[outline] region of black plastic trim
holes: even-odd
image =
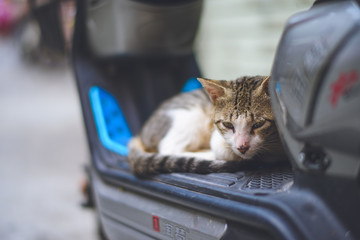
[[[277,213],[278,209],[273,206],[273,209],[258,205],[260,197],[252,196],[241,196],[241,194],[237,195],[238,200],[222,198],[217,196],[205,194],[155,181],[141,179],[137,178],[129,172],[111,169],[107,169],[101,162],[95,160],[94,163],[99,176],[106,182],[116,187],[120,186],[132,191],[138,192],[144,194],[180,205],[201,211],[212,215],[248,225],[258,229],[262,229],[270,233],[278,239],[311,239],[300,232],[297,224],[292,223],[291,219],[287,219],[286,215]]]

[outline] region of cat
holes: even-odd
[[[197,78],[204,88],[179,94],[164,102],[153,114],[145,124],[139,134],[129,141],[129,151],[128,160],[132,171],[135,175],[144,177],[160,173],[183,172],[202,173],[202,174],[218,172],[233,172],[258,166],[259,162],[270,163],[284,160],[284,153],[275,122],[270,103],[269,86],[270,76],[244,76],[232,81]]]

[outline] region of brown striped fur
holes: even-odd
[[[245,76],[233,81],[199,79],[204,88],[187,93],[182,93],[166,101],[159,107],[145,124],[139,135],[133,138],[129,144],[129,154],[128,159],[133,173],[142,177],[159,173],[182,172],[207,173],[228,171],[232,172],[247,168],[255,167],[259,162],[270,162],[283,160],[283,152],[271,109],[268,87],[270,77],[257,76],[249,77]]]

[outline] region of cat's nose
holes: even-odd
[[[237,148],[239,152],[242,152],[240,153],[244,154],[249,150],[250,146],[246,144],[245,145],[241,145],[241,146]]]

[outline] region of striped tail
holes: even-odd
[[[254,160],[233,161],[217,160],[208,160],[195,157],[183,157],[172,155],[166,155],[150,152],[146,152],[144,147],[139,137],[134,137],[129,144],[129,152],[128,159],[132,172],[139,177],[144,177],[162,173],[181,172],[185,172],[205,174],[220,172],[234,172],[246,169],[255,169],[259,167],[259,162]]]

